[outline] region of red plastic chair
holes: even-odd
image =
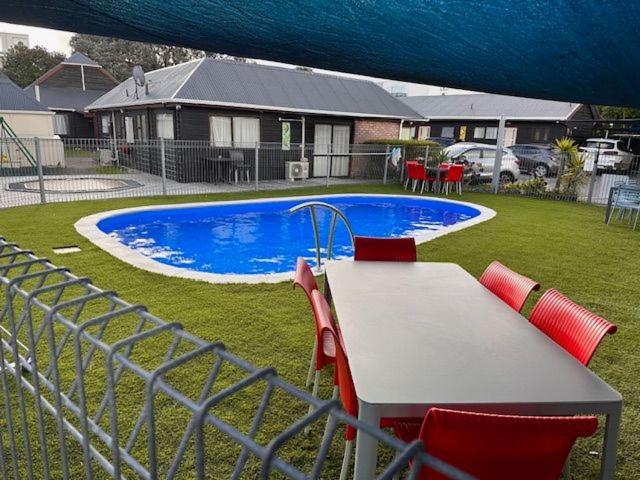
[[[593,416],[556,417],[499,415],[467,412],[436,408],[430,408],[421,424],[412,422],[398,422],[392,426],[396,435],[407,443],[416,439],[422,440],[427,453],[481,480],[489,479],[494,480],[557,480],[560,476],[565,461],[577,437],[591,437],[595,432],[599,421]],[[425,480],[449,478],[426,467],[421,470],[419,478]]]
[[[395,238],[381,238],[356,236],[354,239],[354,259],[357,261],[384,261],[407,262],[415,262],[417,259],[415,239],[411,237]]]
[[[312,396],[316,397],[319,386],[320,372],[327,365],[334,363],[335,351],[335,347],[330,336],[321,342],[318,341],[319,337],[318,318],[314,310],[314,318],[316,327],[316,331],[306,383],[306,388],[308,388],[313,384]],[[297,261],[296,272],[293,283],[294,288],[297,286],[301,287],[307,296],[310,303],[313,309],[312,293],[319,290],[311,269],[306,261],[300,256]],[[317,347],[322,344],[322,348]]]
[[[606,334],[614,334],[617,330],[617,326],[575,303],[555,289],[549,289],[542,296],[533,308],[529,320],[533,324],[566,350],[584,365],[588,364],[600,343]]]
[[[449,194],[449,185],[454,184],[458,194],[462,194],[462,185],[464,166],[462,165],[454,164],[449,167],[447,174],[443,181],[443,187],[447,195]]]
[[[330,307],[325,298],[317,290],[312,293],[312,304],[319,319],[319,325],[323,336],[327,334],[331,335],[335,346],[335,370],[337,378],[338,390],[341,401],[346,412],[355,417],[358,417],[358,401],[348,361],[339,331],[335,326]],[[347,425],[345,433],[345,449],[341,471],[340,480],[345,480],[347,476],[353,447],[353,441],[356,436],[356,429]],[[414,422],[418,419],[406,418],[382,418],[380,425],[382,429],[400,422]]]
[[[540,288],[540,284],[508,268],[499,262],[494,260],[484,271],[479,282],[487,288],[517,312],[521,311],[528,297],[532,291],[538,291]]]
[[[407,179],[405,183],[405,191],[408,187],[409,181],[412,181],[412,191],[416,192],[415,191],[419,182],[424,182],[427,177],[424,167],[416,161],[406,161],[407,169]]]

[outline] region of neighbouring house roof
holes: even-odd
[[[100,65],[85,55],[79,52],[75,52],[68,58],[61,63],[64,64],[81,65],[91,67],[101,67]]]
[[[102,90],[84,90],[71,87],[67,88],[59,87],[44,87],[40,86],[40,102],[51,110],[70,110],[83,112],[86,106],[102,96],[105,92]],[[32,85],[25,89],[26,92],[35,97],[34,86]]]
[[[47,112],[49,110],[43,105],[10,80],[4,73],[0,72],[0,112],[7,111]]]
[[[552,101],[493,94],[415,96],[400,98],[403,102],[424,117],[431,120],[460,119],[497,119],[502,115],[511,120],[538,120],[561,121],[567,120],[583,105],[579,103]]]
[[[131,107],[139,105],[162,104],[191,104],[237,108],[347,116],[398,118],[414,118],[418,115],[411,109],[378,85],[370,81],[287,68],[206,58],[146,73],[148,94],[145,87],[136,87],[133,78],[128,79],[87,107],[88,110]]]

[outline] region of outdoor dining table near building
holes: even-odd
[[[460,266],[450,263],[414,263],[327,261],[326,271],[359,403],[359,419],[377,425],[381,417],[422,417],[429,407],[434,406],[481,412],[526,415],[604,414],[606,419],[601,478],[613,479],[622,402],[620,394],[488,290]],[[374,479],[378,446],[374,439],[359,433],[356,446],[355,479]]]

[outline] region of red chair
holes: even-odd
[[[508,268],[497,261],[493,261],[484,271],[479,282],[487,288],[517,312],[521,311],[528,297],[532,291],[538,291],[540,288],[540,284]]]
[[[354,259],[357,261],[384,261],[407,262],[415,262],[417,259],[415,239],[411,237],[395,238],[381,238],[356,236],[354,239]]]
[[[407,169],[407,179],[405,183],[405,191],[408,187],[409,181],[412,181],[412,190],[414,193],[419,182],[424,182],[426,179],[426,173],[424,168],[416,161],[406,161]]]
[[[588,365],[596,349],[606,334],[614,334],[617,330],[617,326],[602,318],[570,300],[555,289],[549,289],[542,296],[533,308],[529,321],[561,346],[584,365]]]
[[[313,291],[318,289],[313,272],[304,258],[300,257],[297,260],[296,271],[292,287],[294,288],[298,286],[303,289],[311,305]],[[314,345],[312,351],[308,374],[305,386],[308,388],[311,386],[316,364],[317,366],[317,339],[314,338]],[[314,389],[316,389],[315,384],[314,385]]]
[[[312,304],[316,315],[319,319],[318,324],[320,328],[321,335],[331,335],[335,348],[335,369],[339,395],[345,411],[354,417],[358,417],[358,401],[347,358],[339,331],[335,325],[329,304],[321,293],[317,290],[312,293]],[[347,425],[345,432],[345,449],[341,471],[340,480],[345,480],[347,477],[354,440],[356,436],[356,428]],[[411,418],[382,418],[380,424],[380,428],[386,428],[400,422],[415,422],[419,419]]]
[[[481,480],[512,480],[557,480],[560,476],[565,461],[577,437],[590,437],[595,433],[598,423],[597,418],[592,416],[557,417],[500,415],[467,412],[436,408],[430,408],[422,423],[408,422],[398,422],[392,426],[396,435],[407,443],[416,439],[422,440],[426,452],[447,463]],[[445,479],[449,478],[425,466],[418,477],[423,480]]]
[[[454,184],[458,194],[462,194],[462,185],[464,166],[462,165],[454,164],[449,167],[447,174],[443,181],[443,187],[447,196],[449,193],[449,185]]]

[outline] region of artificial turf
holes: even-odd
[[[590,366],[601,377],[622,394],[624,402],[616,478],[640,479],[640,357],[637,352],[640,336],[640,231],[633,232],[627,225],[603,225],[603,208],[590,205],[466,192],[460,199],[493,208],[498,213],[494,219],[418,246],[418,260],[456,262],[477,277],[492,260],[497,259],[517,271],[539,281],[543,289],[555,287],[577,302],[618,325],[619,332],[603,342]],[[127,301],[147,305],[151,312],[167,320],[179,320],[188,331],[208,341],[223,340],[228,349],[259,366],[274,366],[282,377],[297,385],[304,383],[312,341],[312,322],[307,301],[301,291],[293,291],[289,283],[254,285],[219,285],[162,276],[137,269],[114,258],[79,235],[72,226],[80,218],[98,211],[142,205],[325,193],[327,189],[309,188],[299,190],[156,198],[117,199],[41,205],[0,210],[0,235],[69,268],[77,275],[90,277],[97,286],[117,291]],[[592,453],[600,450],[601,434],[594,438],[579,443],[572,457],[574,478],[598,478],[600,457]],[[397,186],[360,185],[331,187],[329,192],[406,193]],[[82,252],[59,257],[51,251],[54,246],[78,244]],[[288,454],[312,457],[313,451],[302,442]],[[340,459],[335,458],[324,478],[335,478]],[[283,422],[298,415],[293,407],[281,412]],[[536,293],[525,308],[525,316],[537,298]],[[222,462],[229,461],[226,453],[216,452]],[[327,374],[324,394],[330,390],[330,379]],[[236,416],[249,415],[239,407]],[[248,479],[258,471],[249,469]],[[336,446],[333,457],[341,455]]]

